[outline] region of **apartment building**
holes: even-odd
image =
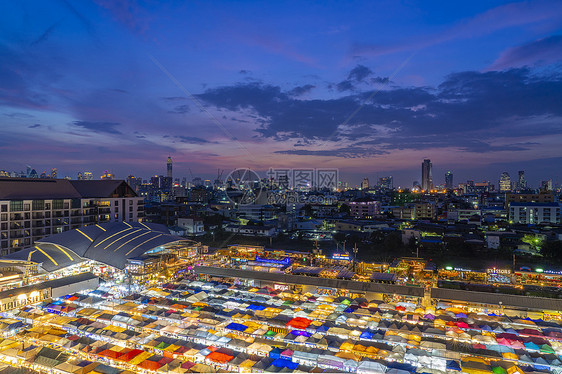
[[[560,204],[556,203],[509,203],[509,222],[515,224],[539,224],[543,223],[548,224],[561,224],[560,213]]]
[[[4,255],[32,246],[34,242],[44,237],[84,226],[107,222],[140,222],[144,215],[144,201],[122,180],[76,180],[56,179],[0,178],[0,253]]]

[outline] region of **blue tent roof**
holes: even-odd
[[[242,324],[236,323],[233,322],[226,326],[226,329],[228,329],[242,332],[246,330],[248,327]]]
[[[461,371],[461,369],[460,365],[457,361],[453,360],[447,360],[446,367],[446,369],[451,370]]]

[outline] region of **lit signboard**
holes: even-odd
[[[507,269],[501,269],[491,268],[493,269],[488,269],[485,271],[489,274],[496,274],[509,275],[511,274],[511,270]]]
[[[349,261],[350,259],[349,254],[338,253],[334,253],[336,254],[333,254],[332,259],[337,260],[344,260]]]

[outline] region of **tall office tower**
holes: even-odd
[[[82,172],[78,172],[77,176],[77,180],[84,180],[84,178]]]
[[[527,182],[525,178],[524,171],[519,171],[518,174],[518,189],[522,190],[527,188]]]
[[[364,178],[361,184],[361,189],[364,190],[368,190],[369,188],[369,182],[368,178]]]
[[[378,183],[379,187],[381,187],[387,189],[393,189],[393,177],[391,176],[386,176],[388,177],[383,177],[379,178],[379,182]]]
[[[500,177],[499,184],[499,192],[507,192],[511,191],[511,179],[509,173],[505,172],[503,172]]]
[[[57,179],[57,168],[53,168],[51,172],[51,178],[53,179]]]
[[[445,175],[445,188],[448,189],[453,189],[453,173],[450,171],[448,171]]]
[[[168,157],[167,162],[167,176],[170,180],[171,182],[172,178],[172,169],[173,163],[171,157]]]
[[[546,191],[552,191],[553,189],[553,184],[552,179],[548,179],[550,180],[541,181],[541,190]]]
[[[429,191],[433,189],[432,173],[432,164],[430,160],[431,159],[424,159],[423,163],[422,164],[422,190],[427,191]]]
[[[93,176],[92,172],[86,172],[88,171],[84,172],[83,177],[84,180],[93,180]]]

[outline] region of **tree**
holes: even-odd
[[[351,209],[349,205],[345,204],[341,204],[341,206],[339,208],[339,213],[344,213],[346,215],[350,215],[351,213]]]
[[[543,244],[540,251],[542,255],[546,258],[558,263],[562,261],[562,241],[558,240],[553,241],[548,241]]]

